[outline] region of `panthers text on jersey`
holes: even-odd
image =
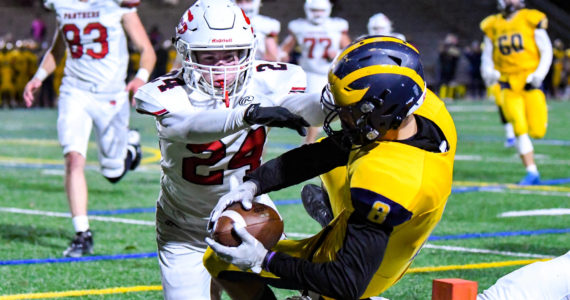
[[[136,11],[135,7],[139,1],[99,0],[88,1],[68,0],[44,0],[45,7],[56,12],[59,29],[67,46],[67,59],[64,72],[64,81],[92,92],[116,92],[124,90],[128,61],[127,41],[121,20],[124,14]]]
[[[321,24],[315,24],[306,19],[302,18],[291,21],[288,25],[288,30],[295,36],[297,44],[301,46],[302,52],[299,61],[299,65],[307,72],[315,73],[325,75],[327,74],[331,62],[334,57],[328,57],[326,52],[330,51],[339,52],[342,34],[348,32],[349,25],[346,20],[337,17],[328,18]]]
[[[250,18],[255,34],[257,42],[256,59],[263,59],[266,51],[265,39],[268,37],[272,37],[277,39],[281,28],[280,22],[273,18],[258,14],[251,17]]]
[[[204,93],[191,90],[184,82],[182,69],[160,77],[139,88],[135,96],[138,112],[156,116],[159,139],[162,172],[159,204],[167,211],[178,211],[184,218],[178,222],[192,225],[195,230],[192,234],[194,238],[190,243],[198,250],[203,250],[207,247],[203,240],[207,236],[206,227],[209,214],[221,196],[230,191],[229,177],[235,176],[240,182],[246,172],[256,169],[261,163],[261,157],[269,129],[264,126],[244,124],[241,117],[248,106],[257,102],[264,106],[282,105],[297,114],[303,105],[293,104],[289,107],[283,103],[288,95],[304,92],[306,84],[305,74],[301,68],[291,64],[254,61],[251,81],[241,96],[227,108],[223,101],[214,100]],[[315,106],[321,106],[315,98]]]
[[[533,72],[538,66],[540,59],[540,53],[537,47],[534,37],[534,33],[535,29],[546,29],[548,24],[545,14],[537,10],[531,9],[521,9],[511,17],[507,19],[501,14],[492,15],[484,19],[480,25],[481,29],[485,34],[493,43],[493,60],[495,68],[502,74],[511,74],[525,72]]]

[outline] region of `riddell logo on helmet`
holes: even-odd
[[[215,39],[215,38],[210,42],[215,43],[221,43],[232,42],[232,38],[225,38]]]

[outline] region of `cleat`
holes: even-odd
[[[515,146],[515,143],[516,139],[514,138],[507,138],[504,143],[504,147],[507,148],[511,148]]]
[[[92,231],[88,230],[83,232],[77,232],[69,247],[62,254],[66,257],[71,257],[76,258],[81,257],[86,254],[93,254],[93,236]]]
[[[142,151],[140,143],[140,135],[138,131],[139,130],[133,129],[135,130],[129,130],[128,135],[128,144],[127,148],[129,152],[131,152],[132,157],[132,161],[129,170],[135,170],[139,165],[142,159]]]
[[[526,176],[517,184],[522,185],[539,185],[540,183],[540,177],[539,173],[529,172],[527,172]]]
[[[316,185],[312,184],[308,184],[303,187],[301,193],[301,197],[303,205],[308,214],[323,227],[323,228],[327,226],[329,222],[333,220],[332,210],[330,206],[330,201],[326,192],[324,192],[322,188]]]

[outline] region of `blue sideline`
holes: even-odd
[[[93,261],[110,260],[136,259],[147,258],[154,258],[158,255],[154,252],[149,253],[127,254],[92,256],[88,256],[77,258],[58,258],[36,259],[12,260],[0,261],[0,265],[26,265],[33,264],[56,263],[85,262]],[[514,231],[487,233],[472,233],[455,235],[437,236],[431,236],[427,239],[430,241],[447,240],[455,240],[481,238],[503,237],[510,236],[523,236],[549,234],[557,234],[570,233],[570,228],[566,228],[562,229],[550,229]]]

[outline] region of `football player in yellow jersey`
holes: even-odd
[[[323,127],[329,136],[317,142],[294,149],[268,162],[244,177],[244,183],[221,198],[211,215],[212,227],[222,211],[231,203],[241,202],[245,209],[250,208],[254,196],[299,183],[320,174],[329,197],[314,197],[307,207],[329,207],[331,218],[325,221],[311,208],[307,209],[310,215],[326,226],[318,234],[303,240],[283,240],[271,249],[266,249],[241,226],[233,225],[243,242],[239,247],[226,247],[210,239],[205,240],[210,246],[204,257],[204,265],[233,299],[276,299],[266,284],[281,288],[302,290],[313,295],[317,294],[326,299],[359,299],[377,296],[394,284],[402,277],[440,219],[451,190],[453,167],[457,138],[454,123],[443,102],[431,91],[426,88],[418,50],[410,44],[396,38],[381,36],[367,36],[353,42],[334,60],[328,75],[328,84],[322,92],[321,101],[328,114]],[[331,122],[339,116],[342,129],[334,131]]]
[[[538,170],[534,160],[534,150],[530,138],[541,138],[546,134],[547,120],[547,109],[545,95],[540,88],[545,77],[549,70],[552,59],[552,46],[546,30],[547,26],[547,18],[543,13],[537,10],[524,8],[524,0],[498,0],[498,6],[501,13],[489,16],[482,21],[480,26],[485,35],[481,69],[482,75],[488,86],[498,81],[501,87],[501,98],[503,105],[503,111],[508,122],[512,123],[516,137],[516,147],[527,172],[526,176],[518,183],[524,185],[540,184],[540,178]]]

